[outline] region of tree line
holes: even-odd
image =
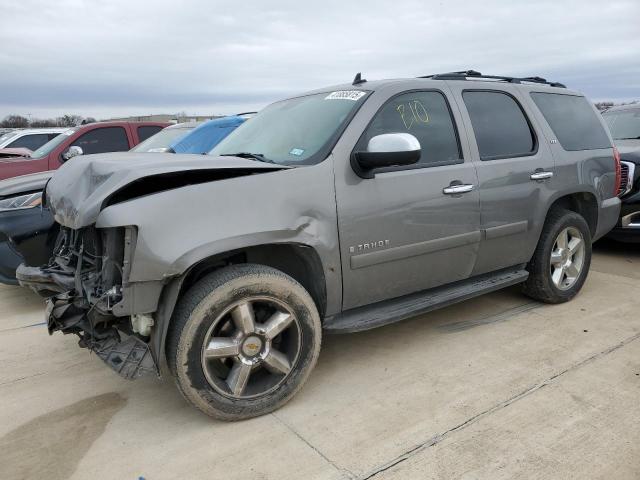
[[[638,100],[636,100],[629,102],[615,103],[611,101],[606,101],[596,102],[595,105],[598,110],[602,112],[603,111],[614,106],[622,105],[635,104],[639,103]]]
[[[92,117],[83,117],[79,115],[74,115],[66,114],[60,117],[45,119],[33,119],[31,120],[23,116],[14,114],[8,115],[0,122],[0,127],[7,128],[30,128],[59,127],[71,127],[96,122],[96,119]]]

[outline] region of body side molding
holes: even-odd
[[[350,263],[352,269],[356,269],[387,262],[393,261],[457,247],[479,242],[481,238],[481,231],[475,231],[437,239],[370,252],[351,256]]]

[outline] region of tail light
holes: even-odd
[[[615,146],[613,149],[613,155],[615,166],[615,175],[614,196],[616,196],[619,194],[621,185],[621,165],[620,154]]]

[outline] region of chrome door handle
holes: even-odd
[[[458,185],[451,185],[443,189],[443,193],[446,194],[460,194],[469,192],[473,190],[474,189],[474,185],[470,184],[460,184]]]
[[[545,171],[537,171],[530,175],[530,179],[535,181],[548,179],[552,177],[553,177],[553,172]]]

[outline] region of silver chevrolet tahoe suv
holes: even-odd
[[[323,333],[356,332],[395,322],[517,283],[528,296],[550,304],[568,301],[580,291],[589,271],[592,242],[611,230],[619,216],[620,163],[602,119],[584,95],[543,79],[490,76],[468,71],[410,79],[367,81],[357,76],[353,83],[317,90],[272,104],[225,139],[208,156],[134,153],[93,155],[64,163],[46,187],[46,202],[61,227],[62,239],[50,263],[40,268],[19,266],[17,278],[48,297],[46,313],[49,332],[71,333],[126,379],[170,371],[185,398],[208,415],[228,421],[264,414],[281,406],[301,388],[317,361]]]

